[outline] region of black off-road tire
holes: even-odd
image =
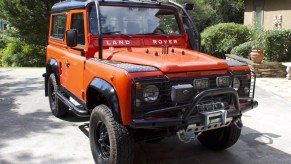
[[[103,105],[98,105],[100,106],[95,107],[91,114],[89,126],[89,132],[90,144],[93,157],[96,163],[101,164],[130,164],[133,162],[134,152],[134,141],[133,136],[129,129],[115,121],[113,115],[111,111],[107,106]]]
[[[202,134],[197,137],[201,144],[210,149],[215,150],[217,151],[226,149],[234,145],[238,140],[240,136],[241,132],[241,127],[239,127],[233,123],[231,123],[230,126],[213,130],[203,132]]]
[[[60,118],[61,117],[65,116],[68,112],[69,108],[60,100],[58,98],[56,95],[56,92],[59,91],[59,86],[57,84],[56,79],[54,74],[52,74],[49,76],[48,83],[48,92],[49,102],[52,114],[55,116]],[[67,96],[66,96],[67,98],[69,97]]]

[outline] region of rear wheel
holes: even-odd
[[[213,130],[203,132],[202,134],[197,137],[201,144],[210,149],[215,150],[223,150],[228,148],[232,146],[238,141],[239,137],[240,137],[242,124],[238,125],[233,122],[230,125],[230,126]]]
[[[100,106],[95,107],[91,115],[90,119],[89,132],[90,144],[93,157],[96,163],[105,164],[109,163],[110,164],[118,164],[116,163],[124,164],[128,164],[132,163],[133,159],[133,150],[134,142],[132,133],[124,126],[115,121],[113,115],[111,111],[107,106],[103,105],[98,105]]]
[[[56,84],[56,79],[54,74],[51,74],[48,81],[48,92],[49,102],[52,114],[57,117],[61,117],[67,114],[68,110],[69,110],[68,106],[66,106],[63,102],[59,100],[56,94],[59,89],[57,83]]]

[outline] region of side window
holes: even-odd
[[[56,14],[58,15],[53,15],[52,20],[51,37],[56,38],[54,39],[59,39],[64,40],[64,37],[66,25],[66,14]]]
[[[78,45],[84,45],[85,43],[84,27],[84,20],[83,13],[74,13],[76,14],[72,14],[71,19],[71,29],[76,29],[78,33]]]

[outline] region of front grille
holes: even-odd
[[[217,88],[216,81],[216,77],[218,76],[198,77],[177,78],[173,78],[169,79],[167,77],[163,76],[158,76],[154,77],[150,77],[136,78],[134,79],[134,83],[140,83],[142,89],[137,90],[135,88],[135,92],[133,97],[135,97],[133,104],[134,108],[134,113],[142,113],[159,109],[170,107],[177,105],[172,102],[171,97],[171,87],[175,85],[179,85],[188,84],[194,85],[193,84],[194,79],[207,78],[209,78],[210,82],[210,88],[203,89],[199,90],[195,90],[193,97],[194,98],[196,94],[204,90],[212,88]],[[154,103],[148,103],[144,100],[143,95],[144,88],[149,85],[155,85],[159,88],[159,92],[160,92],[158,100]],[[224,101],[226,101],[227,97],[222,95],[220,97],[219,95],[219,100],[223,98]],[[188,104],[192,102],[192,99],[187,102],[182,103],[184,104]],[[206,98],[208,99],[212,99],[215,97],[210,97],[212,98]],[[227,75],[222,75],[225,76]],[[181,105],[183,104],[178,104]]]
[[[139,114],[147,112],[170,107],[174,107],[176,105],[180,105],[192,103],[192,99],[187,102],[183,102],[183,104],[174,104],[171,99],[171,90],[172,86],[179,85],[189,84],[193,85],[194,79],[198,79],[209,78],[209,88],[194,90],[193,95],[194,99],[195,95],[205,90],[218,88],[216,82],[217,77],[223,77],[227,76],[231,77],[232,85],[228,86],[233,88],[233,80],[235,77],[240,79],[241,86],[237,91],[239,95],[240,99],[249,99],[253,98],[255,87],[255,75],[249,71],[237,71],[235,72],[230,72],[230,74],[222,75],[217,75],[198,77],[173,78],[168,78],[165,76],[161,76],[141,77],[133,79],[133,88],[132,99],[133,97],[132,104],[132,112],[135,114]],[[217,102],[225,104],[225,109],[229,108],[229,104],[232,104],[230,95],[219,95],[217,96],[207,97],[202,100],[199,104],[201,106],[209,104],[209,105],[219,103]],[[154,85],[158,87],[159,91],[159,96],[157,101],[153,103],[148,103],[144,100],[143,95],[144,88],[149,85]],[[249,94],[244,92],[244,87],[249,86],[250,88]],[[140,89],[136,89],[135,83],[140,83]],[[196,107],[195,113],[200,110]],[[251,75],[251,78],[247,77]],[[206,112],[209,109],[205,109]]]

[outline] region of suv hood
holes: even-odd
[[[201,53],[201,52],[178,48],[170,48],[166,49],[158,48],[111,48],[103,51],[103,59],[108,60],[123,62],[141,65],[152,66],[157,68],[163,72],[167,73],[174,72],[198,71],[205,70],[216,70],[227,69],[228,67],[227,63],[222,60],[206,54]],[[164,55],[162,52],[169,52]],[[98,53],[94,54],[97,58]]]

